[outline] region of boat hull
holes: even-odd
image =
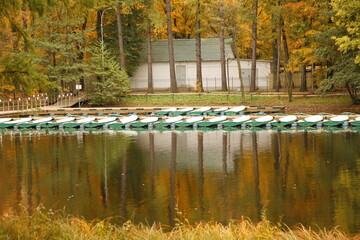
[[[156,123],[154,125],[155,128],[166,128],[171,127],[172,123],[160,122]]]
[[[349,121],[350,125],[358,127],[360,127],[360,121],[350,121],[350,123]]]
[[[17,124],[4,123],[0,123],[0,128],[8,128],[13,127]]]
[[[240,126],[247,121],[236,122],[230,121],[225,121],[227,122],[223,122],[222,125],[225,127],[236,127]]]
[[[294,123],[296,121],[291,121],[287,122],[271,122],[271,125],[275,127],[283,127],[288,126]]]
[[[63,127],[66,128],[79,128],[82,124],[83,123],[79,123],[71,122],[72,123],[67,123],[63,124]]]
[[[224,122],[222,121],[211,122],[205,121],[201,121],[203,122],[199,122],[198,125],[197,123],[198,127],[216,127],[218,124]]]
[[[16,125],[18,126],[16,127],[21,128],[34,128],[38,125],[40,125],[40,123],[21,123]]]
[[[322,123],[326,126],[337,126],[341,125],[346,121],[325,121]]]
[[[196,122],[191,123],[187,122],[179,122],[175,124],[176,127],[185,128],[192,127]]]
[[[261,122],[251,121],[253,122],[249,122],[245,123],[248,125],[246,126],[253,127],[260,127],[264,126],[270,122],[271,121]]]
[[[188,113],[190,111],[174,111],[173,114],[175,116],[184,115]]]
[[[226,114],[224,115],[228,116],[232,116],[239,115],[241,111],[228,111],[224,113]]]
[[[320,121],[314,122],[309,122],[303,121],[305,122],[298,122],[298,125],[302,127],[310,127],[314,126],[319,123],[320,123]]]
[[[144,122],[146,123],[142,122],[135,122],[129,125],[134,128],[144,128],[149,126],[152,122]]]

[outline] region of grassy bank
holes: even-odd
[[[246,95],[246,99],[245,103],[242,103],[240,94],[165,94],[163,95],[132,95],[126,96],[123,100],[122,105],[131,107],[140,106],[220,106],[224,105],[229,106],[243,105],[254,106],[285,106],[288,113],[302,112],[307,113],[330,112],[335,113],[359,111],[359,106],[352,105],[350,98],[347,96],[336,96],[332,95],[328,96],[317,96],[295,95],[292,102],[288,102],[288,98],[284,95]]]
[[[88,222],[82,219],[62,214],[38,210],[35,214],[31,216],[24,214],[19,216],[10,214],[6,214],[0,217],[0,239],[20,239],[24,240],[31,239],[84,239],[88,240],[121,239],[127,240],[136,239],[195,239],[224,239],[228,240],[237,239],[319,239],[332,239],[336,240],[347,239],[360,239],[360,234],[351,236],[345,234],[336,229],[316,231],[299,226],[293,229],[282,226],[273,225],[267,221],[263,221],[255,224],[247,220],[237,221],[232,222],[225,226],[217,223],[200,223],[196,225],[182,224],[172,229],[166,226],[152,225],[154,226],[137,225],[127,222],[121,226],[112,224],[107,221],[95,221]]]

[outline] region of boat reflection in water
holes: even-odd
[[[258,221],[264,218],[274,222],[282,221],[291,226],[299,222],[307,226],[328,227],[337,226],[350,232],[356,232],[360,227],[360,191],[359,187],[360,155],[360,132],[350,131],[285,131],[275,130],[251,131],[247,130],[225,131],[221,130],[159,131],[43,131],[7,131],[0,133],[1,152],[0,159],[0,211],[4,212],[10,209],[19,210],[25,207],[30,213],[41,203],[50,208],[65,208],[68,213],[90,219],[96,218],[117,217],[121,220],[130,219],[135,222],[153,223],[158,222],[172,226],[179,220],[187,219],[191,222],[215,220],[222,223],[245,216],[254,221]]]

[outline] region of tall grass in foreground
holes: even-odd
[[[9,214],[5,214],[0,217],[0,239],[19,239],[23,240],[32,239],[82,239],[86,240],[122,239],[130,240],[135,239],[139,240],[144,239],[149,239],[153,240],[160,239],[224,239],[228,240],[237,239],[332,239],[360,239],[360,234],[353,236],[348,236],[336,229],[316,231],[300,226],[294,229],[290,229],[274,225],[265,220],[255,224],[247,220],[236,221],[232,222],[225,226],[218,223],[200,223],[196,225],[192,225],[184,223],[170,230],[169,227],[162,227],[159,225],[148,226],[141,224],[135,224],[128,222],[122,225],[115,225],[106,220],[104,221],[95,220],[88,222],[83,219],[70,216],[60,213],[55,213],[51,211],[44,213],[43,209],[38,209],[35,214],[31,215],[23,214],[19,215]]]

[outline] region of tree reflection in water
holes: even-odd
[[[4,132],[0,134],[0,212],[20,209],[19,204],[30,211],[42,203],[49,208],[64,208],[68,213],[81,216],[87,219],[112,217],[116,216],[122,219],[149,223],[158,222],[174,226],[181,212],[188,221],[213,220],[225,223],[230,219],[245,216],[257,221],[263,217],[275,222],[281,220],[290,225],[300,222],[307,226],[329,227],[336,225],[345,226],[351,233],[360,227],[360,192],[359,188],[360,154],[360,133],[350,131],[338,132],[316,131],[265,131],[255,132],[239,130],[235,131],[157,131],[129,132],[125,131],[89,132],[84,131],[74,132],[31,131],[27,132]]]

